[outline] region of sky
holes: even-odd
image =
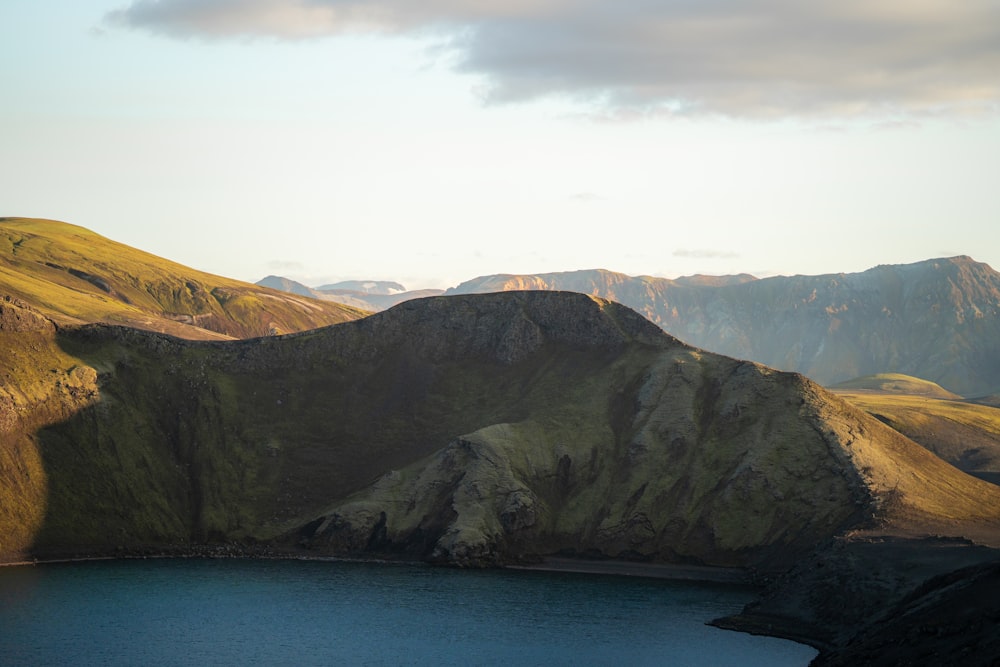
[[[1000,0],[421,0],[2,0],[0,15],[0,215],[59,219],[200,270],[253,282],[273,273],[314,286],[347,279],[396,280],[410,289],[449,287],[479,275],[602,268],[634,275],[732,274],[777,275],[837,273],[963,254],[1000,268]]]

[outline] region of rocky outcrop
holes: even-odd
[[[760,599],[747,606],[741,614],[713,621],[720,627],[789,638],[815,646],[822,652],[812,665],[996,664],[1000,654],[995,629],[1000,612],[996,595],[1000,577],[1000,552],[963,539],[847,535],[824,545],[772,581]]]
[[[862,631],[852,633],[847,641],[824,653],[812,663],[813,667],[853,666],[863,664],[882,665],[957,664],[972,666],[992,667],[1000,663],[1000,635],[996,631],[1000,621],[1000,562],[995,557],[989,562],[943,572],[927,579],[900,599],[888,605],[885,599],[877,601],[873,608],[877,621],[869,623],[862,619]]]
[[[94,403],[98,395],[97,374],[94,369],[65,353],[56,343],[56,326],[47,318],[24,302],[10,297],[2,297],[0,301],[0,561],[17,560],[25,555],[44,522],[47,503],[49,473],[36,434],[42,429],[71,417]]]
[[[679,347],[657,358],[608,412],[582,411],[566,426],[537,419],[492,425],[458,438],[428,459],[387,474],[369,488],[333,508],[299,534],[303,544],[321,553],[380,551],[471,565],[495,564],[530,559],[549,553],[751,567],[763,570],[782,569],[826,539],[849,528],[909,530],[947,529],[959,506],[963,528],[988,535],[998,511],[997,494],[964,476],[881,424],[843,404],[804,378]],[[990,509],[979,507],[971,494],[987,495]]]

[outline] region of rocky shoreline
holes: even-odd
[[[719,628],[778,637],[810,645],[821,651],[813,665],[853,665],[950,664],[958,651],[967,665],[992,665],[1000,663],[1000,641],[991,640],[1000,618],[1000,597],[990,592],[1000,590],[1000,551],[963,538],[863,535],[835,539],[768,584],[759,600],[750,604],[739,614],[711,622]],[[963,625],[955,628],[956,607],[970,616]]]
[[[115,560],[188,558],[239,559],[271,559],[325,562],[404,563],[422,564],[437,567],[459,567],[454,564],[434,562],[408,558],[378,557],[358,555],[350,556],[317,555],[306,550],[265,545],[247,545],[234,542],[223,544],[171,548],[117,549],[113,552],[95,552],[88,554],[55,554],[29,559],[0,562],[1,567]],[[746,569],[665,563],[653,563],[608,559],[593,559],[550,556],[531,563],[515,563],[499,566],[499,569],[524,571],[559,572],[662,579],[755,585],[755,575]]]

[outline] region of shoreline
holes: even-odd
[[[747,570],[739,568],[729,568],[694,565],[608,560],[595,560],[560,557],[545,557],[541,563],[506,565],[502,569],[527,571],[554,572],[621,576],[656,579],[735,584],[754,586],[753,578]]]
[[[752,576],[745,569],[666,563],[647,563],[631,561],[584,559],[552,556],[537,563],[501,565],[487,569],[621,576],[652,579],[722,583],[755,586]],[[291,552],[249,553],[240,553],[229,550],[207,551],[194,550],[186,552],[158,552],[109,555],[64,556],[49,558],[37,558],[0,562],[0,567],[12,567],[122,560],[205,558],[210,559],[291,560],[313,562],[334,562],[382,564],[405,563],[419,565],[437,565],[418,560],[404,560],[369,558],[358,558],[310,555]]]

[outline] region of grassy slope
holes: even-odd
[[[947,400],[920,395],[841,390],[836,391],[841,397],[869,413],[960,469],[995,483],[1000,483],[1000,408],[955,400]]]
[[[364,312],[337,304],[304,298],[200,272],[106,239],[81,227],[48,220],[0,218],[0,290],[26,302],[59,323],[105,322],[164,332],[181,337],[197,339],[240,338],[298,331],[359,318]]]

